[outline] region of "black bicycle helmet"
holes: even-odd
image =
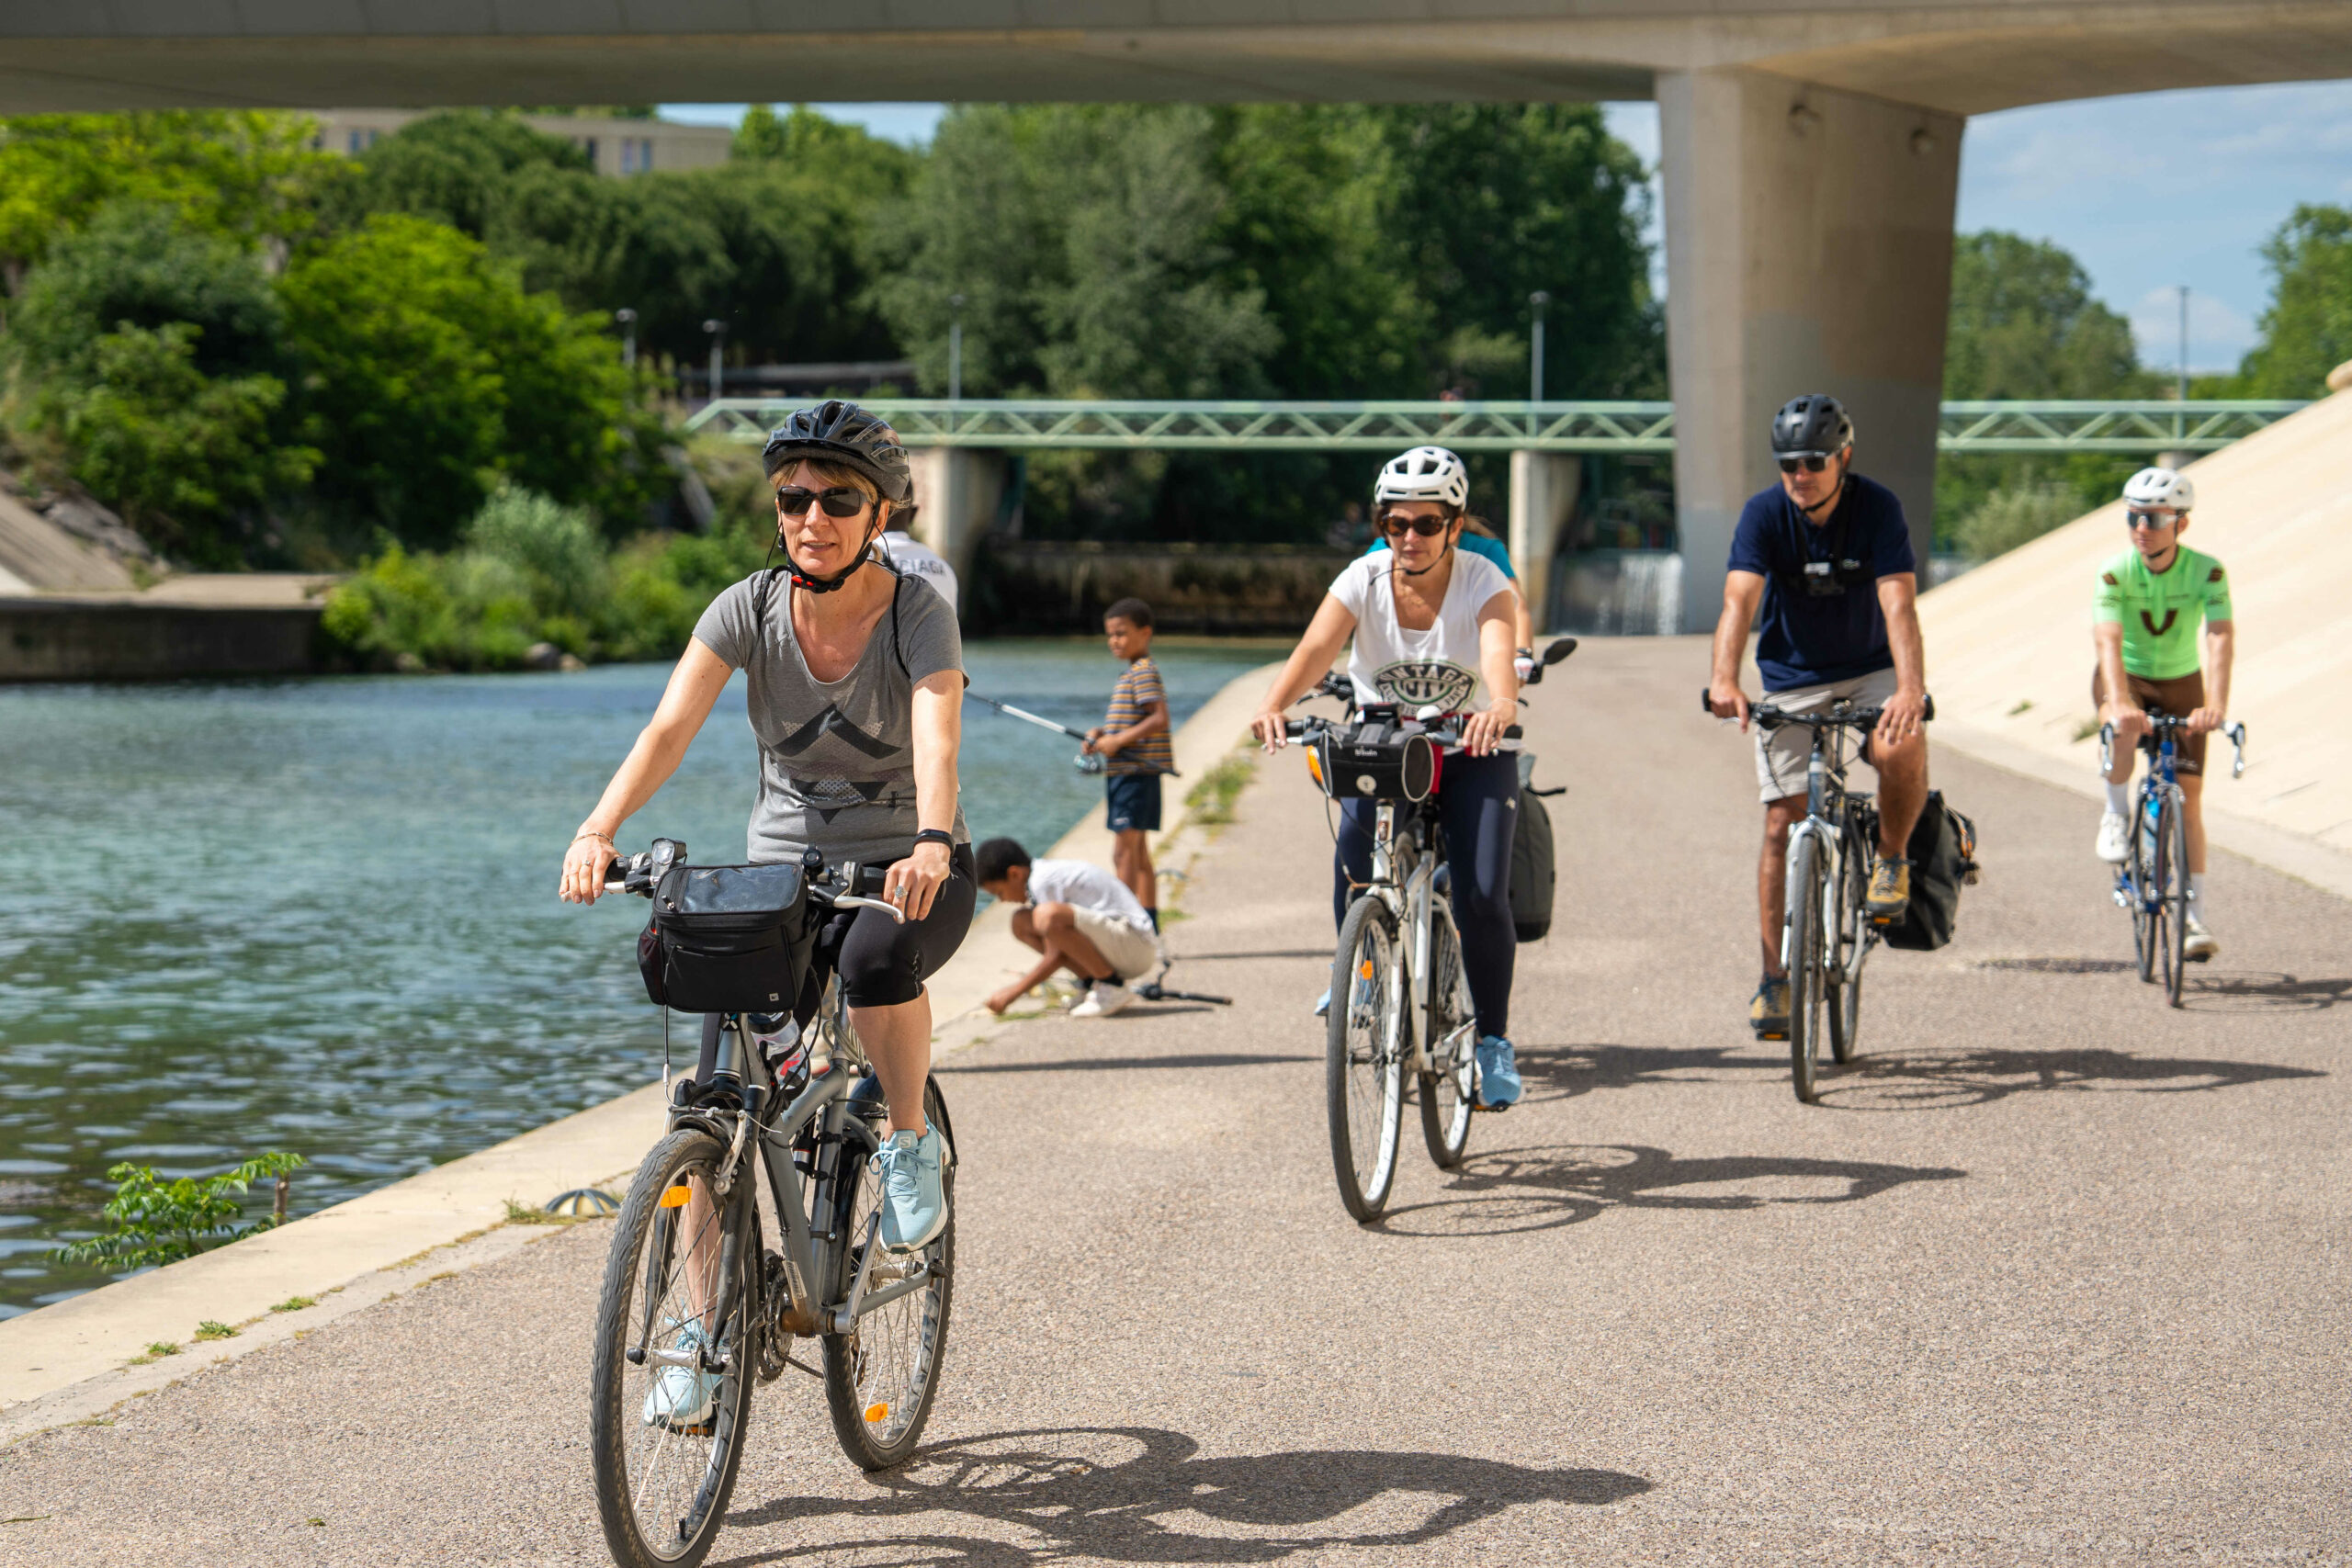
[[[911,475],[907,453],[890,425],[852,401],[830,400],[815,407],[796,412],[772,433],[762,453],[766,474],[771,479],[786,466],[804,460],[837,463],[854,468],[875,482],[886,501],[903,504],[911,493]]]
[[[1853,441],[1852,423],[1838,400],[1826,394],[1804,394],[1790,400],[1774,416],[1771,430],[1771,449],[1776,456],[1833,456]]]

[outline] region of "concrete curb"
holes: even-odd
[[[2340,897],[2352,900],[2352,856],[2290,831],[2233,813],[2209,796],[2204,808],[2209,840],[2224,850]],[[1931,728],[1931,739],[1990,765],[2097,801],[2104,797],[2095,771],[2028,748],[1958,720],[1938,719]],[[2226,746],[2216,746],[2215,755],[2227,759]]]
[[[197,1370],[298,1335],[422,1282],[508,1255],[555,1228],[507,1222],[507,1201],[537,1205],[561,1190],[622,1184],[663,1128],[662,1096],[658,1083],[266,1233],[0,1323],[0,1441],[63,1423],[89,1418]],[[955,963],[933,982],[935,1057],[974,1047],[1018,1018],[995,1019],[981,1005],[985,996],[1028,967],[1035,956],[1010,934],[1008,910],[994,906],[978,919]],[[1234,679],[1182,727],[1174,740],[1184,785],[1198,780],[1236,744],[1272,671],[1261,668]],[[1108,863],[1110,835],[1091,815],[1046,852]],[[198,1324],[209,1320],[239,1327],[235,1338],[193,1342]],[[153,1342],[182,1346],[180,1354],[131,1364]],[[280,1314],[272,1309],[300,1295],[317,1304]],[[1182,855],[1181,829],[1165,847]]]

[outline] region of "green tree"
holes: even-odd
[[[380,216],[294,259],[281,283],[293,339],[311,374],[310,405],[318,422],[322,491],[356,512],[378,517],[404,540],[430,545],[450,540],[503,474],[566,503],[594,502],[612,519],[628,514],[655,481],[657,435],[631,408],[627,377],[611,350],[603,318],[568,313],[552,295],[528,293],[481,244],[447,226],[413,217]]]
[[[594,181],[593,166],[584,152],[565,140],[538,132],[509,113],[456,110],[426,116],[381,139],[356,159],[357,177],[335,192],[332,214],[340,223],[356,223],[371,215],[396,213],[434,220],[480,240],[488,236],[514,177],[526,169],[557,170]]]
[[[2141,369],[2127,319],[2093,298],[2087,275],[2074,255],[2054,244],[1994,230],[1956,237],[1943,394],[1951,399],[2089,399],[2151,395],[2155,379]]]
[[[60,238],[77,230],[104,208],[122,202],[154,204],[174,209],[187,227],[252,244],[300,232],[311,222],[311,204],[339,177],[338,161],[310,147],[315,126],[307,117],[259,111],[171,110],[128,114],[28,116],[0,120],[0,279],[13,294],[26,273]]]
[[[108,1235],[57,1248],[54,1257],[70,1263],[101,1263],[126,1269],[157,1267],[275,1227],[273,1216],[243,1224],[241,1199],[254,1182],[287,1175],[308,1163],[300,1155],[273,1151],[212,1178],[164,1180],[153,1168],[121,1162],[108,1169],[107,1178],[119,1185],[102,1213],[113,1228]]]
[[[2352,360],[2352,209],[2323,205],[2302,205],[2266,243],[2261,253],[2274,276],[2272,299],[2260,321],[2261,339],[2241,366],[2242,396],[2268,398],[2312,398],[2325,395],[2325,378],[2336,366]]]

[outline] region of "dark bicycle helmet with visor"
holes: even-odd
[[[805,460],[839,464],[854,469],[875,482],[885,500],[903,505],[911,494],[911,473],[907,453],[890,425],[857,404],[842,400],[829,400],[814,407],[797,411],[771,434],[762,452],[765,472],[771,479],[786,466]]]
[[[1846,411],[1835,397],[1817,393],[1799,395],[1783,405],[1773,418],[1770,435],[1771,449],[1775,457],[1831,457],[1852,443],[1853,428]]]

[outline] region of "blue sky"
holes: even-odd
[[[2178,361],[2177,285],[2191,288],[2188,358],[2193,370],[2229,369],[2252,344],[2269,288],[2257,248],[2301,201],[2352,205],[2352,83],[2333,82],[2145,95],[2017,109],[1973,119],[1963,141],[1959,220],[1962,230],[1998,228],[2056,242],[2081,259],[2100,299],[2132,320],[2144,364],[2168,369]],[[935,104],[822,105],[826,112],[903,142],[926,141],[944,109]],[[1653,164],[1657,155],[1657,113],[1651,103],[1608,105],[1611,129]],[[743,112],[741,104],[663,107],[666,118],[731,123]]]

